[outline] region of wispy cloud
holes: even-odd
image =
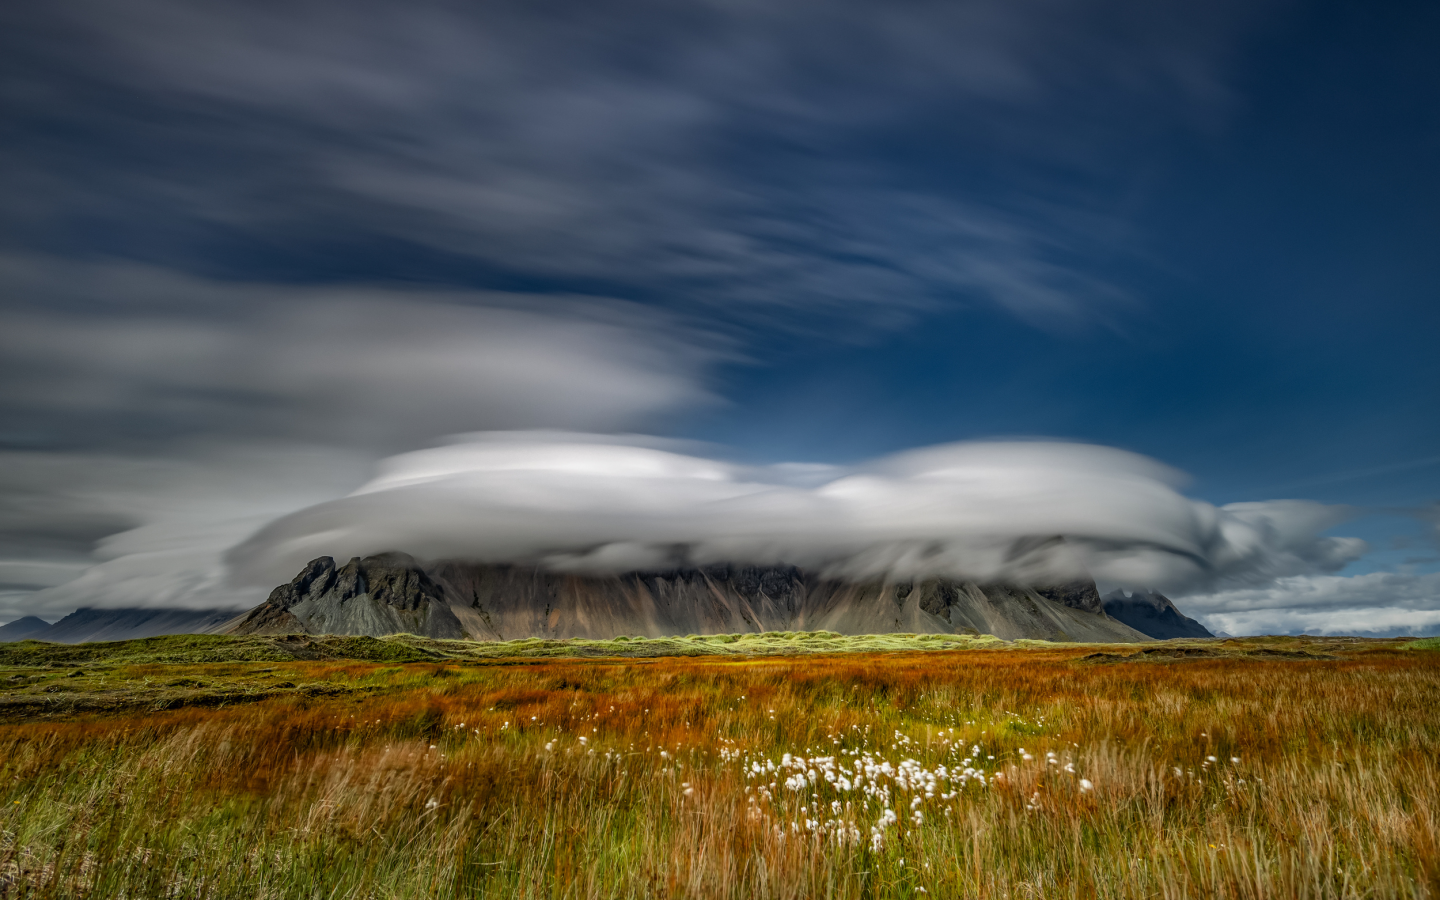
[[[178,265],[197,264],[192,237],[266,248],[269,259],[317,261],[379,241],[426,250],[427,271],[592,289],[631,298],[701,305],[719,316],[786,318],[786,309],[879,317],[940,303],[993,304],[1046,328],[1108,317],[1125,292],[1081,264],[1087,256],[1123,247],[1126,225],[1103,196],[1130,178],[1126,150],[1152,127],[1195,126],[1226,106],[1226,58],[1255,14],[1252,4],[1087,2],[845,3],[641,3],[599,5],[307,3],[282,7],[139,0],[131,4],[10,5],[11,118],[33,124],[5,149],[8,207],[20,244],[126,253]],[[85,139],[54,145],[56,130]]]
[[[544,427],[621,428],[651,421],[658,414],[716,401],[699,380],[725,346],[654,311],[601,299],[355,287],[310,288],[273,284],[221,283],[133,265],[83,265],[10,258],[0,260],[0,284],[12,302],[0,314],[0,404],[8,443],[114,447],[189,439],[284,440],[381,450],[411,447],[438,434],[482,428]]]

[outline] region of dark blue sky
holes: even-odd
[[[1094,193],[1125,218],[1126,234],[1077,266],[1119,286],[1134,303],[1096,324],[1025,322],[992,310],[948,309],[903,328],[839,346],[788,337],[758,356],[783,360],[733,373],[734,408],[698,427],[704,434],[767,457],[822,453],[836,459],[857,458],[917,443],[997,435],[1047,435],[1113,444],[1156,456],[1194,474],[1196,491],[1217,502],[1291,493],[1333,502],[1407,507],[1440,496],[1440,178],[1440,56],[1432,52],[1440,32],[1440,10],[1396,4],[1382,9],[1319,5],[1282,11],[1237,56],[1232,73],[1234,96],[1210,129],[1148,139],[1142,156],[1065,187]],[[946,178],[944,160],[929,160],[938,182]]]
[[[1379,511],[1334,530],[1368,539],[1375,550],[1341,574],[1438,572],[1432,506],[1440,491],[1440,9],[1433,4],[1033,2],[777,4],[219,4],[201,9],[163,0],[124,4],[7,4],[0,41],[0,171],[4,314],[37,336],[9,346],[0,444],[27,459],[207,460],[215,445],[336,446],[364,460],[472,429],[543,426],[643,430],[716,442],[746,461],[852,462],[929,443],[1010,436],[1060,438],[1134,449],[1193,475],[1189,494],[1216,503],[1294,497]],[[647,342],[645,365],[679,386],[579,413],[556,400],[513,405],[479,392],[440,404],[432,382],[381,378],[369,425],[319,395],[241,368],[278,329],[335,291],[383,291],[385,302],[543,310],[547,316],[623,321]],[[18,512],[5,521],[3,558],[80,566],[95,540],[148,514],[66,510],[40,524]],[[121,322],[140,343],[83,350]],[[350,362],[314,365],[303,378],[340,380]],[[12,576],[16,596],[50,583]]]

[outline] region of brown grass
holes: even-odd
[[[290,695],[230,706],[0,725],[0,896],[175,897],[954,897],[1433,897],[1440,891],[1440,653],[1360,649],[1324,661],[1221,659],[1165,663],[1080,663],[1087,650],[1046,648],[740,659],[719,658],[540,662],[504,665],[290,663],[252,677],[350,688],[337,697]],[[929,798],[879,774],[868,782],[891,800],[817,781],[786,790],[785,777],[863,758],[957,774],[977,744],[985,781],[939,782]],[[250,678],[255,666],[134,666],[110,677],[216,680]],[[785,753],[808,759],[804,769],[746,777],[753,762],[780,764]],[[871,832],[887,807],[898,821]]]

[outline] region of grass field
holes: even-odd
[[[1112,647],[874,638],[888,650],[829,653],[838,638],[781,636],[759,640],[673,639],[669,656],[644,642],[619,642],[632,658],[588,657],[585,646],[461,645],[457,642],[182,638],[69,648],[29,643],[0,646],[0,897],[453,897],[1440,897],[1440,652],[1398,642],[1309,639],[1186,642]]]

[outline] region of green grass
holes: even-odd
[[[851,636],[822,632],[769,632],[761,634],[697,635],[655,638],[623,637],[607,640],[529,638],[509,641],[438,640],[403,634],[383,638],[303,635],[255,636],[175,635],[135,640],[71,645],[28,641],[0,644],[0,666],[80,665],[94,663],[146,663],[273,662],[298,659],[415,662],[438,660],[591,657],[645,657],[897,651],[1005,646],[1005,642],[991,636],[924,635],[904,634]]]
[[[292,660],[358,660],[380,662],[470,661],[582,658],[648,658],[714,656],[781,656],[823,653],[860,653],[999,648],[1108,647],[1114,655],[1128,656],[1147,647],[1203,649],[1207,654],[1236,655],[1267,651],[1289,651],[1322,654],[1334,649],[1392,648],[1402,641],[1345,638],[1269,637],[1221,640],[1175,640],[1148,644],[1092,645],[1026,640],[1007,642],[990,635],[917,634],[847,635],[823,631],[678,636],[654,638],[621,636],[610,640],[529,638],[509,641],[436,640],[403,633],[382,638],[302,635],[258,636],[174,635],[136,640],[72,645],[25,641],[0,644],[0,666],[79,666],[96,664],[141,663],[192,664],[230,662],[280,662]],[[1435,649],[1437,638],[1406,644],[1413,649]]]

